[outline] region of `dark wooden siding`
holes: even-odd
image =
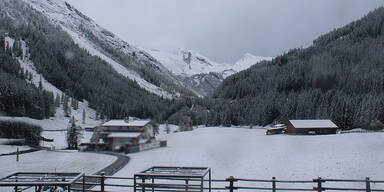
[[[289,120],[286,124],[287,127],[286,132],[288,134],[296,134],[296,128],[292,125],[290,121]]]
[[[300,128],[298,129],[294,127],[291,123],[291,122],[288,121],[286,125],[287,125],[286,133],[289,134],[305,135],[308,134],[336,134],[337,130],[337,128],[317,128]]]

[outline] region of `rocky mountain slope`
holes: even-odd
[[[198,53],[196,51],[181,49],[169,52],[156,49],[146,49],[144,50],[155,58],[167,68],[176,75],[178,75],[183,82],[202,96],[210,96],[225,78],[240,71],[244,70],[257,63],[264,60],[271,60],[271,57],[267,57],[255,56],[249,53],[246,54],[234,64],[226,63],[217,63]]]

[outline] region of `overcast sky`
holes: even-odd
[[[169,49],[184,48],[194,50],[217,62],[233,62],[239,59],[246,52],[262,56],[276,56],[293,48],[309,46],[315,38],[333,29],[344,25],[363,16],[378,7],[384,5],[384,0],[66,0],[94,20],[103,27],[113,32],[131,44],[151,48],[171,50]]]

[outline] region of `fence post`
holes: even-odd
[[[17,184],[14,188],[15,192],[19,192]],[[16,180],[14,181],[18,182],[18,177],[16,175]]]
[[[227,190],[228,188],[230,192],[232,192],[238,188],[236,187],[234,187],[234,182],[238,181],[232,176],[228,177],[230,178],[226,178],[226,181],[229,181],[229,186],[226,186]]]
[[[145,183],[145,177],[142,177],[142,192],[145,192],[146,188]]]
[[[272,192],[276,192],[276,178],[274,177],[272,177]]]
[[[82,191],[85,192],[85,174],[83,174],[82,185]]]
[[[101,188],[101,192],[104,192],[105,190],[105,185],[104,187],[105,183],[104,185],[105,179],[105,173],[103,172],[101,172],[100,183]]]
[[[371,192],[370,182],[370,178],[368,177],[366,177],[366,192]]]
[[[186,186],[185,187],[185,191],[187,192],[188,191],[189,179],[186,179],[185,182]]]
[[[317,190],[318,192],[322,192],[323,191],[322,186],[322,184],[321,177],[318,177],[317,182]]]

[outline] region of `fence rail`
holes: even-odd
[[[211,187],[200,188],[193,182],[200,182],[200,179],[165,178],[161,178],[165,181],[161,183],[148,183],[144,184],[140,183],[134,183],[134,177],[119,177],[100,175],[85,175],[85,182],[80,181],[76,183],[77,187],[70,189],[73,191],[111,192],[130,191],[134,191],[135,184],[137,191],[145,192],[149,191],[153,192],[158,191],[181,192],[216,191],[225,191],[229,192],[244,191],[270,191],[274,192],[279,191],[315,191],[319,192],[328,191],[351,191],[384,192],[384,180],[372,180],[368,177],[364,179],[328,179],[320,177],[308,180],[280,180],[273,177],[270,179],[260,179],[238,178],[231,176],[225,179],[211,179],[212,185]],[[204,179],[203,182],[209,182],[209,179]],[[93,178],[92,182],[88,182],[89,178]],[[379,188],[373,186],[382,184]]]

